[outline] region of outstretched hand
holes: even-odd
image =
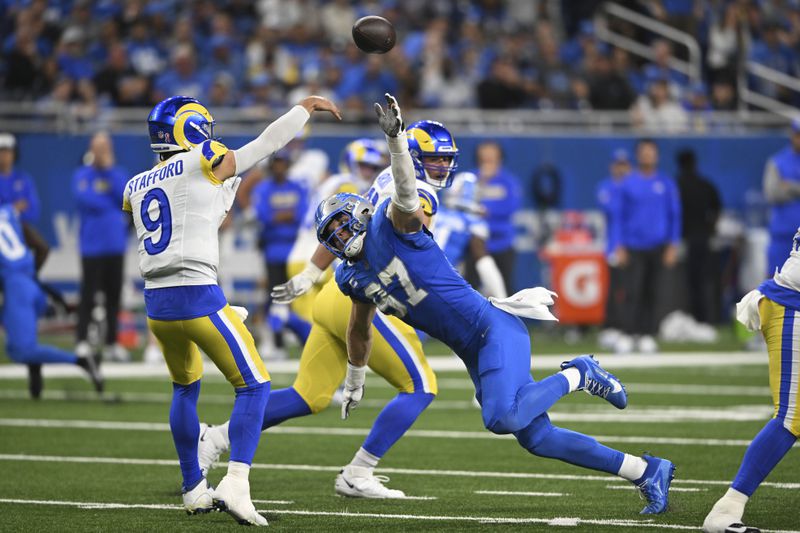
[[[316,111],[326,111],[333,115],[337,120],[342,120],[341,113],[336,105],[330,100],[324,97],[318,96],[310,96],[303,99],[300,103],[310,114]]]
[[[395,98],[390,93],[385,93],[387,104],[387,112],[383,108],[379,103],[374,103],[374,108],[379,121],[379,124],[386,135],[390,137],[397,137],[404,129],[404,125],[399,106]]]

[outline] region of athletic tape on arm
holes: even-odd
[[[397,137],[386,136],[391,158],[391,169],[395,187],[392,199],[393,204],[402,211],[408,213],[416,212],[420,206],[413,161],[408,150],[408,142],[404,133]]]

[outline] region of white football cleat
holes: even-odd
[[[267,520],[257,512],[251,500],[250,495],[249,481],[242,479],[237,479],[230,476],[226,475],[213,492],[213,498],[216,508],[229,514],[242,525],[268,526]]]
[[[211,426],[202,422],[200,425],[200,436],[198,444],[198,458],[202,475],[207,476],[210,469],[214,467],[220,455],[228,450],[228,445],[226,440],[221,433],[220,426]]]
[[[207,513],[216,510],[213,498],[213,489],[208,485],[207,481],[204,477],[193,489],[182,494],[184,508],[189,515]]]
[[[378,499],[398,499],[405,498],[404,492],[396,489],[390,489],[382,484],[390,479],[385,476],[375,476],[369,468],[348,465],[340,471],[336,478],[335,485],[335,492],[340,495],[350,497]]]

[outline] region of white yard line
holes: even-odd
[[[598,406],[581,406],[578,412],[574,406],[570,406],[568,411],[563,411],[558,407],[549,413],[551,420],[558,422],[604,422],[648,424],[706,422],[710,421],[733,422],[767,421],[773,412],[773,408],[768,405],[744,405],[697,407],[675,406],[663,406],[647,408],[629,408],[622,412],[606,409],[607,405],[603,404]],[[112,403],[116,402],[169,404],[171,400],[171,393],[109,393],[103,397],[89,391],[46,391],[44,398],[50,400],[61,400]],[[475,411],[479,408],[470,400],[436,400],[427,408],[433,410],[460,410]],[[232,405],[234,398],[233,394],[203,394],[201,400],[203,404]],[[0,390],[0,399],[25,399],[29,397],[26,390]],[[367,399],[359,403],[362,407],[383,408],[390,399]]]
[[[517,479],[533,479],[579,481],[597,481],[608,482],[617,480],[617,477],[609,475],[581,475],[549,474],[525,472],[499,472],[487,471],[390,468],[378,467],[375,472],[383,474],[420,475],[447,477],[467,477]],[[0,454],[0,461],[18,461],[41,462],[130,465],[139,466],[169,466],[174,467],[178,465],[177,460],[128,458],[15,454]],[[253,463],[252,468],[257,469],[287,471],[336,472],[341,471],[341,466],[337,465],[279,464]],[[677,478],[672,484],[726,486],[730,484],[730,480],[698,480]],[[788,490],[800,490],[800,483],[763,482],[760,486]],[[226,467],[228,463],[220,462],[217,467]]]
[[[473,491],[475,494],[486,495],[520,496],[531,497],[556,497],[569,496],[569,493],[551,492],[536,492],[514,491],[503,491],[481,490]]]
[[[670,487],[670,492],[705,492],[709,490],[705,488],[675,487]],[[626,485],[608,485],[604,488],[612,490],[635,490],[635,486],[628,484]]]
[[[699,367],[753,365],[767,365],[766,355],[759,352],[730,352],[726,353],[700,352],[677,352],[645,355],[638,354],[620,355],[597,354],[602,366],[612,369],[635,368]],[[162,377],[169,379],[165,364],[147,365],[143,363],[103,363],[102,370],[106,378],[117,378]],[[434,371],[465,371],[464,364],[455,355],[428,355],[427,360]],[[84,372],[73,365],[44,365],[43,370],[44,377],[76,377],[83,376]],[[557,370],[561,362],[571,359],[571,355],[540,355],[532,354],[532,366],[539,369],[551,368]],[[299,366],[299,360],[269,361],[264,362],[271,373],[295,373]],[[27,379],[27,368],[23,365],[0,365],[0,379]],[[209,360],[204,359],[204,374],[220,377],[221,373]]]
[[[129,431],[169,431],[169,425],[164,423],[111,421],[77,420],[0,418],[0,427],[60,428]],[[670,437],[601,435],[594,438],[607,443],[650,444],[660,444],[682,446],[720,446],[745,447],[749,445],[750,440]],[[366,436],[370,430],[366,428],[279,426],[268,429],[269,434],[288,435],[357,436]],[[497,439],[514,439],[512,435],[496,435],[486,431],[409,430],[403,438],[434,438],[488,440]]]
[[[622,528],[683,530],[696,531],[698,526],[676,524],[660,523],[654,520],[610,519],[587,519],[576,517],[565,517],[543,518],[480,516],[460,515],[434,515],[332,511],[293,510],[285,509],[258,509],[260,513],[302,516],[324,516],[350,518],[424,521],[441,522],[467,522],[501,524],[541,524],[551,526],[576,527],[581,525],[614,526]],[[67,506],[83,509],[140,509],[182,511],[182,506],[161,504],[131,504],[104,502],[88,502],[45,500],[9,499],[0,499],[0,504]],[[766,533],[800,533],[800,531],[788,530],[772,530],[762,529]]]

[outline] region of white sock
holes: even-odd
[[[228,431],[229,433],[229,421],[227,421],[223,424],[217,426],[219,433],[223,438],[227,449],[230,449],[230,441]]]
[[[569,393],[573,392],[577,390],[580,384],[581,378],[581,374],[579,370],[575,367],[571,367],[559,372],[567,379],[569,386]]]
[[[227,476],[237,479],[248,481],[250,469],[250,465],[241,462],[229,461],[228,467]]]
[[[622,464],[619,470],[618,475],[626,480],[633,481],[640,479],[644,474],[647,467],[647,462],[642,458],[625,453]]]
[[[725,514],[734,514],[739,521],[744,514],[745,506],[749,499],[749,497],[733,488],[729,488],[725,495],[714,505],[714,509],[720,508],[724,509]]]
[[[372,454],[361,447],[357,452],[349,465],[368,468],[371,470],[375,468],[378,464],[380,458]]]

